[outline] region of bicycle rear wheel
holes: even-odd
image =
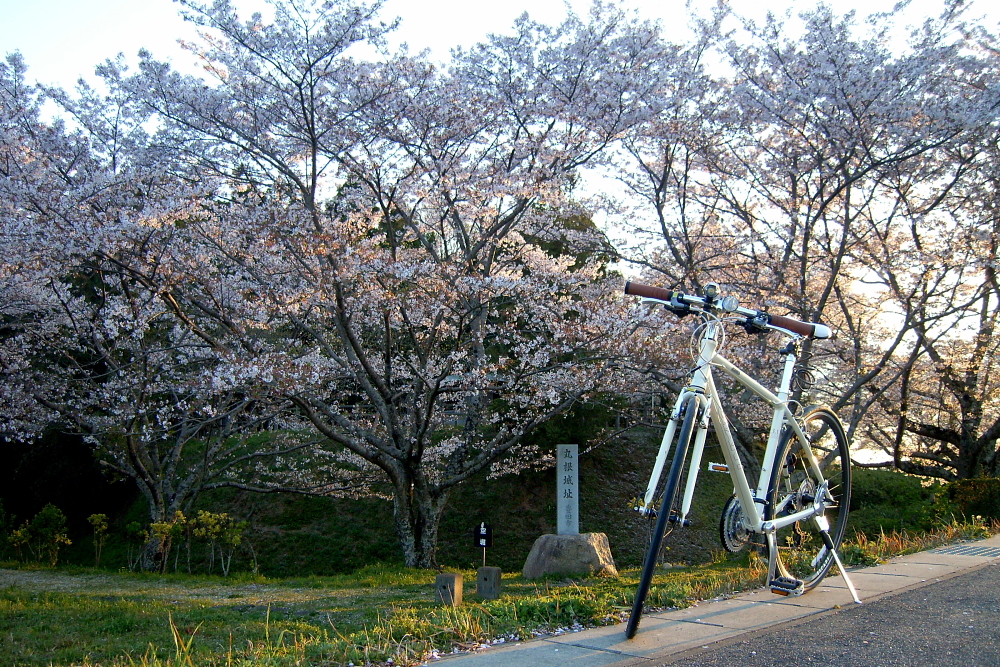
[[[830,483],[825,515],[830,524],[829,534],[835,549],[839,548],[845,532],[851,497],[851,476],[849,446],[843,426],[835,413],[827,407],[816,407],[805,413],[800,423],[816,459],[821,477],[813,470],[804,454],[799,440],[791,429],[786,428],[778,447],[771,474],[765,519],[777,518],[810,507],[823,480]],[[804,592],[814,588],[827,574],[834,562],[833,556],[825,546],[814,519],[807,519],[777,531],[777,575],[803,581]]]
[[[634,637],[637,631],[644,605],[653,577],[659,552],[677,493],[687,453],[698,418],[698,397],[693,395],[688,398],[683,407],[683,422],[678,434],[671,467],[661,496],[656,523],[644,563],[631,612],[626,629],[626,638],[630,639]]]

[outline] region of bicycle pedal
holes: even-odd
[[[804,581],[788,577],[780,576],[772,580],[769,586],[772,593],[784,596],[796,597],[801,595],[805,592]]]

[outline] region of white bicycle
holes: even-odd
[[[730,473],[735,491],[723,509],[720,530],[724,547],[735,552],[746,546],[754,534],[761,536],[768,555],[768,586],[774,594],[798,596],[816,587],[836,562],[856,602],[861,603],[837,553],[846,528],[851,491],[849,443],[840,420],[829,407],[817,406],[798,411],[798,404],[789,398],[801,341],[806,338],[825,339],[833,336],[829,327],[741,307],[734,296],[720,296],[717,285],[709,283],[698,297],[629,281],[624,293],[641,297],[644,304],[661,305],[678,315],[696,314],[702,321],[696,331],[697,355],[688,385],[680,392],[667,425],[645,494],[635,502],[637,512],[656,521],[625,635],[631,639],[636,633],[668,523],[686,525],[710,424],[714,429],[726,462],[708,464],[711,470]],[[773,407],[773,417],[756,489],[749,486],[713,377],[713,368],[721,370]],[[779,331],[792,339],[780,352],[784,357],[783,374],[774,394],[720,355],[726,323],[741,325],[749,332]],[[683,495],[679,495],[685,460],[691,455]],[[665,479],[660,478],[673,447],[673,457]]]

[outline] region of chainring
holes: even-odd
[[[723,509],[719,524],[721,541],[724,548],[731,553],[738,553],[744,549],[750,540],[750,534],[745,525],[742,508],[737,497],[733,495],[727,501]]]

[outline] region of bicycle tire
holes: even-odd
[[[809,409],[800,421],[803,431],[808,438],[823,477],[829,481],[829,489],[832,500],[826,507],[825,514],[830,523],[829,534],[835,549],[839,549],[846,528],[851,496],[851,475],[849,445],[844,428],[836,414],[829,407],[821,406]],[[772,467],[764,519],[773,519],[778,514],[794,512],[812,502],[811,492],[815,490],[824,479],[817,479],[815,473],[797,451],[801,451],[801,443],[787,427],[780,441]],[[810,519],[781,529],[776,535],[777,553],[777,575],[803,581],[803,592],[814,589],[828,573],[834,562],[833,555],[826,549],[814,520]]]
[[[657,558],[677,493],[691,439],[698,419],[698,398],[692,394],[685,404],[683,421],[677,437],[672,464],[665,485],[654,531],[644,563],[629,619],[626,628],[626,639],[635,637],[640,622],[645,600],[649,590],[655,570]]]

